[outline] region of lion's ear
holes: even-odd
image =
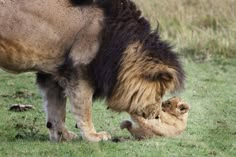
[[[190,107],[188,104],[184,103],[183,103],[178,106],[178,107],[180,111],[181,114],[183,114],[189,111]]]

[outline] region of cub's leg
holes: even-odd
[[[37,76],[37,83],[41,91],[43,96],[46,113],[47,127],[49,130],[50,136],[50,140],[53,141],[64,141],[62,140],[68,141],[73,139],[76,138],[76,135],[65,128],[66,108],[66,99],[63,88],[61,88],[55,80],[54,80],[52,75],[38,73]]]
[[[72,107],[72,113],[74,114],[76,121],[78,127],[80,128],[81,132],[83,138],[89,141],[92,141],[97,142],[103,140],[107,140],[111,138],[109,134],[105,132],[101,132],[97,133],[94,127],[92,120],[92,105],[93,89],[89,82],[88,81],[83,79],[78,79],[80,80],[71,81],[70,87],[67,90],[71,103]]]

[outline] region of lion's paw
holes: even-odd
[[[102,141],[106,141],[110,139],[111,139],[111,135],[109,133],[102,131],[104,132],[94,133],[84,134],[83,138],[89,141],[96,142]]]
[[[70,131],[65,131],[67,132],[64,132],[62,136],[63,136],[63,141],[70,141],[76,139],[78,137],[75,133]]]
[[[50,140],[54,142],[70,141],[77,138],[77,135],[74,133],[70,131],[63,129],[63,131],[50,130]]]

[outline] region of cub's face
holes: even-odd
[[[177,97],[173,97],[167,100],[162,103],[162,111],[172,115],[178,117],[186,113],[188,113],[189,109],[190,111],[190,106],[186,103],[181,100],[181,99]]]
[[[178,97],[174,97],[167,100],[162,103],[162,110],[160,116],[155,119],[146,119],[142,117],[135,115],[131,115],[132,121],[125,121],[121,124],[121,128],[127,128],[130,133],[135,137],[139,139],[148,138],[146,137],[163,136],[173,136],[179,134],[184,131],[185,127],[186,127],[187,119],[188,115],[187,114],[190,108],[190,106],[179,98]],[[178,126],[175,125],[178,123]]]

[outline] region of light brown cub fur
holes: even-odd
[[[126,128],[131,134],[133,136],[138,139],[142,139],[147,138],[158,136],[175,136],[180,134],[185,130],[187,123],[188,116],[188,112],[190,108],[190,106],[177,97],[173,97],[173,98],[167,100],[162,103],[162,110],[160,113],[160,117],[157,117],[157,119],[145,119],[142,117],[135,115],[131,115],[132,121],[124,121],[120,124],[122,129]]]
[[[102,28],[103,15],[103,11],[93,6],[79,8],[73,7],[68,0],[36,0],[32,1],[24,0],[13,0],[9,1],[5,0],[0,5],[0,67],[12,72],[16,73],[28,71],[39,71],[47,73],[55,73],[57,67],[63,63],[67,52],[71,50],[71,54],[70,56],[74,58],[74,62],[88,63],[95,55],[98,49],[98,40],[100,32]]]

